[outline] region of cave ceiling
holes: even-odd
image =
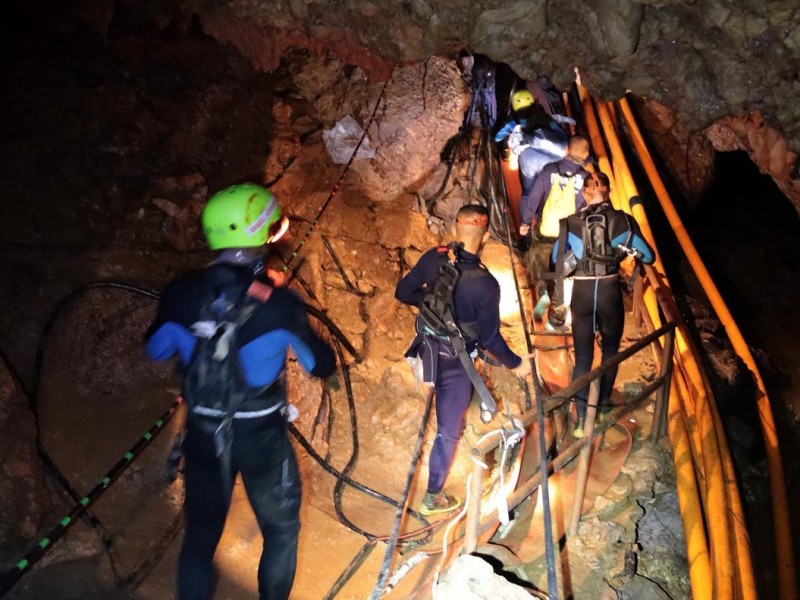
[[[800,3],[796,0],[641,0],[523,0],[513,1],[491,0],[228,0],[179,0],[184,8],[198,15],[205,30],[219,40],[233,44],[266,71],[276,67],[286,48],[300,45],[314,50],[331,49],[344,61],[360,66],[371,78],[385,78],[396,64],[422,60],[431,55],[453,55],[463,47],[506,63],[525,79],[548,73],[561,88],[573,82],[575,66],[580,69],[582,83],[596,96],[610,101],[629,91],[671,107],[692,131],[704,127],[723,116],[740,116],[757,109],[766,121],[782,132],[793,150],[800,150],[800,76]]]
[[[276,69],[289,49],[304,48],[320,55],[330,53],[343,63],[359,67],[372,81],[386,81],[397,66],[423,61],[432,56],[455,57],[462,49],[506,64],[525,80],[546,74],[563,90],[577,78],[598,99],[613,101],[629,91],[645,102],[644,125],[653,133],[659,153],[664,156],[684,193],[708,187],[714,151],[745,150],[763,173],[771,176],[800,213],[800,78],[800,0],[268,0],[73,0],[67,4],[51,1],[52,12],[64,15],[67,5],[101,32],[107,32],[120,7],[134,6],[161,29],[176,24],[185,28],[194,20],[215,40],[233,46],[257,68],[268,73]]]

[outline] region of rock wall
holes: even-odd
[[[44,469],[36,450],[36,426],[26,400],[5,362],[0,358],[0,447],[0,540],[4,541],[0,547],[0,567],[4,568],[10,566],[9,562],[17,556],[34,537],[50,506],[48,491],[44,484]]]
[[[773,178],[779,188],[792,202],[800,214],[800,178],[798,154],[790,149],[790,144],[775,127],[767,123],[761,111],[752,111],[740,117],[730,116],[722,117],[704,129],[691,131],[684,119],[662,104],[652,100],[637,99],[635,104],[652,141],[655,145],[654,150],[665,162],[673,178],[677,183],[690,203],[697,203],[715,175],[713,168],[715,153],[741,150],[746,152],[762,173]]]
[[[452,56],[463,47],[509,65],[525,79],[548,73],[561,88],[571,85],[578,67],[582,83],[598,98],[612,100],[630,91],[678,115],[682,150],[685,191],[702,190],[707,182],[709,151],[738,147],[749,151],[763,172],[770,174],[798,207],[800,203],[794,152],[800,151],[800,106],[795,101],[800,88],[800,4],[791,0],[696,0],[688,3],[671,0],[563,0],[471,1],[461,0],[358,1],[320,0],[240,0],[224,3],[207,0],[152,0],[139,4],[124,0],[72,0],[73,12],[101,31],[108,31],[116,13],[125,10],[164,28],[172,24],[184,31],[196,16],[204,31],[222,43],[233,45],[259,69],[272,72],[291,48],[305,48],[317,54],[332,52],[344,64],[357,66],[369,80],[386,80],[398,64],[424,61],[433,55]],[[57,15],[69,12],[62,3],[52,9]],[[697,133],[723,119],[709,132]],[[793,166],[796,181],[789,181]]]
[[[370,2],[242,0],[224,5],[206,0],[180,0],[185,7],[198,15],[206,31],[221,41],[233,44],[267,71],[276,67],[286,48],[298,45],[317,50],[330,47],[346,62],[361,66],[370,76],[387,77],[388,65],[421,60],[434,54],[451,54],[463,46],[507,64],[526,79],[546,72],[562,87],[571,82],[575,65],[581,69],[583,81],[595,95],[607,99],[617,98],[629,90],[667,105],[683,116],[691,130],[701,128],[726,115],[741,116],[752,110],[760,110],[764,119],[783,132],[793,149],[800,147],[800,110],[794,100],[800,90],[797,67],[800,62],[800,6],[791,1],[698,0],[690,3],[665,0],[515,1],[416,0],[405,2],[374,0]]]

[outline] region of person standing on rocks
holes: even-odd
[[[287,432],[287,421],[296,416],[296,409],[288,404],[284,375],[287,351],[290,347],[304,369],[315,377],[327,377],[335,371],[334,352],[310,328],[302,301],[289,288],[279,286],[264,268],[266,246],[283,235],[288,224],[273,194],[258,184],[239,184],[218,192],[209,199],[202,212],[203,229],[210,248],[220,253],[207,268],[181,276],[166,287],[155,320],[147,332],[146,352],[153,360],[164,361],[176,356],[182,377],[182,392],[188,411],[185,439],[185,503],[186,531],[178,566],[178,597],[182,600],[208,600],[213,592],[213,555],[222,534],[230,502],[235,477],[239,472],[263,537],[263,549],[258,570],[260,600],[284,600],[289,597],[296,570],[301,485],[295,456]]]
[[[437,422],[437,433],[430,455],[427,491],[418,509],[421,514],[428,515],[450,512],[460,506],[461,500],[445,493],[443,488],[453,462],[464,424],[464,418],[472,397],[473,385],[485,387],[472,362],[479,348],[486,350],[497,360],[522,378],[531,372],[530,361],[519,356],[510,349],[501,334],[499,312],[500,288],[497,281],[480,261],[479,254],[488,237],[489,214],[483,206],[471,204],[462,207],[456,215],[455,242],[445,247],[438,247],[427,251],[397,285],[395,293],[396,300],[422,309],[416,321],[417,334],[406,353],[407,358],[421,361],[424,384],[434,387]],[[451,290],[453,318],[459,329],[458,337],[464,342],[456,344],[441,335],[435,335],[422,318],[427,293],[441,288],[437,281],[446,263],[457,270],[457,281]]]
[[[575,359],[572,381],[590,371],[593,362],[596,331],[600,336],[603,363],[618,353],[624,325],[624,310],[619,269],[621,261],[629,255],[646,264],[654,262],[654,253],[643,237],[635,219],[623,211],[614,209],[609,200],[610,182],[606,174],[601,172],[587,176],[582,189],[587,206],[580,212],[561,220],[562,231],[553,247],[553,257],[557,274],[575,274],[570,303]],[[600,380],[600,394],[598,404],[600,420],[613,408],[611,397],[617,372],[616,367],[606,372]],[[582,438],[588,395],[588,385],[575,395],[578,421],[572,435]],[[550,307],[550,318],[554,326],[562,325],[567,308],[561,304],[562,293],[557,286],[554,305]],[[559,245],[565,240],[563,250]]]

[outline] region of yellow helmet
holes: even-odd
[[[511,99],[512,108],[515,112],[533,105],[535,101],[533,94],[526,89],[516,91],[512,96]]]

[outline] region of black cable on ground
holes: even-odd
[[[398,510],[392,530],[387,545],[386,551],[377,582],[369,600],[378,600],[382,594],[388,575],[403,520],[404,510]],[[410,464],[403,495],[403,506],[407,506],[411,486],[422,450],[424,436],[432,410],[434,392],[431,388],[427,396],[424,414]]]
[[[172,405],[156,422],[106,474],[87,494],[78,500],[76,504],[64,518],[44,536],[40,540],[36,546],[31,550],[0,578],[0,597],[6,594],[32,566],[42,558],[47,550],[65,534],[79,516],[85,512],[91,504],[98,500],[109,487],[147,446],[163,428],[170,419],[183,399],[179,398]]]
[[[338,356],[347,397],[352,435],[352,451],[351,456],[336,482],[333,493],[335,511],[340,521],[353,531],[364,536],[369,540],[373,539],[377,536],[366,531],[355,525],[344,513],[342,506],[342,498],[344,478],[349,476],[350,472],[357,462],[359,453],[359,443],[356,414],[349,369],[344,360],[344,355],[337,340],[333,341]]]
[[[366,542],[344,570],[325,596],[323,600],[332,600],[341,590],[350,579],[358,570],[374,549],[376,544],[377,538]]]
[[[354,294],[361,297],[368,295],[360,291],[352,282],[347,275],[344,267],[341,261],[335,252],[327,236],[322,235],[322,239],[324,244],[336,266],[341,276],[346,287]]]
[[[440,155],[441,161],[447,165],[447,168],[442,182],[436,192],[431,196],[424,199],[426,209],[430,212],[433,206],[443,194],[450,178],[458,149],[465,139],[471,139],[472,126],[466,115],[471,115],[478,97],[473,93],[464,121],[455,135],[448,139]]]
[[[35,442],[38,455],[47,472],[54,478],[74,503],[81,502],[82,496],[72,486],[69,480],[55,463],[43,445],[39,420],[38,407],[42,367],[44,360],[44,353],[47,339],[59,317],[66,308],[87,291],[100,288],[120,289],[125,291],[137,293],[152,298],[160,298],[156,293],[127,284],[116,282],[93,282],[79,286],[58,302],[45,324],[37,348],[33,368],[31,389],[28,395],[29,407],[32,413],[36,430]],[[112,544],[110,536],[100,520],[91,511],[83,510],[77,513],[81,518],[85,519],[90,526],[97,531],[104,548],[108,551]],[[113,570],[116,571],[113,556],[109,555]]]
[[[100,288],[118,289],[137,294],[156,300],[162,298],[159,294],[127,283],[104,281],[94,282],[77,287],[58,303],[46,322],[37,349],[34,365],[32,389],[28,399],[37,427],[37,446],[41,453],[40,459],[69,494],[76,504],[70,513],[27,555],[20,560],[0,581],[0,596],[4,595],[66,531],[78,517],[87,517],[92,526],[101,528],[101,540],[107,549],[112,544],[99,520],[89,514],[88,508],[138,455],[167,421],[163,416],[151,430],[112,469],[86,496],[80,496],[52,460],[42,445],[38,424],[37,402],[47,338],[66,307],[88,290]],[[360,362],[360,357],[352,344],[324,312],[306,303],[305,307],[308,313],[322,322],[334,337],[341,364],[345,365],[342,346]],[[117,582],[118,586],[130,590],[134,589],[160,559],[161,554],[156,553],[142,563],[129,575]],[[396,507],[403,505],[399,502],[355,481],[327,465],[327,470],[338,477],[337,486],[348,484],[365,493]],[[296,429],[292,428],[293,433],[307,451],[323,465],[325,461],[317,455]],[[348,374],[346,378],[352,413],[351,424],[356,432],[354,405]],[[430,525],[424,517],[415,511],[407,511],[424,524],[423,533]],[[181,523],[179,517],[167,531],[170,543],[177,533],[175,522]],[[164,552],[169,544],[160,543]],[[344,516],[339,508],[339,516]]]

